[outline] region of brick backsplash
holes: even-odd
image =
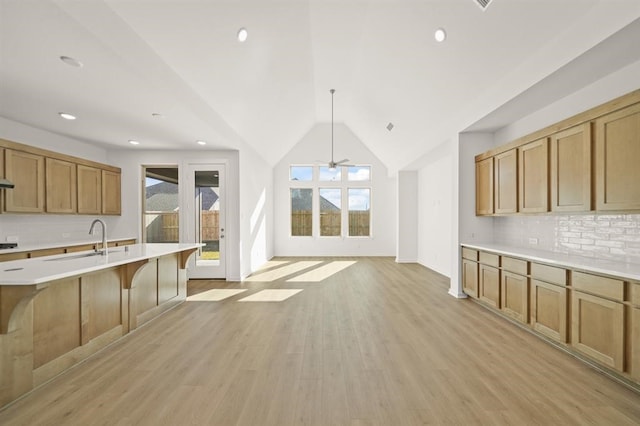
[[[592,213],[580,215],[544,215],[496,217],[494,223],[494,239],[496,243],[535,248],[557,252],[593,257],[606,258],[635,263],[640,263],[640,214],[597,214]]]

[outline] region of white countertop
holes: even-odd
[[[640,264],[623,262],[607,259],[593,258],[576,255],[571,255],[536,249],[519,247],[490,243],[462,243],[461,246],[525,259],[562,267],[618,277],[630,280],[640,281]]]
[[[33,285],[93,272],[141,260],[149,259],[200,247],[203,244],[189,243],[182,244],[136,244],[125,246],[109,248],[107,255],[90,255],[93,251],[88,251],[18,260],[0,262],[0,285]]]

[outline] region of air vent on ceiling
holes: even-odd
[[[482,10],[486,10],[486,9],[492,1],[493,0],[474,0],[474,2],[478,4],[478,5]]]

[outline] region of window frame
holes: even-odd
[[[289,185],[289,238],[303,238],[334,239],[338,238],[343,239],[372,239],[374,234],[373,211],[373,168],[371,164],[362,164],[352,165],[351,167],[369,167],[369,180],[349,180],[349,166],[337,166],[340,170],[340,180],[320,180],[320,168],[322,165],[296,164],[290,164],[287,169]],[[320,189],[341,189],[341,214],[340,235],[334,236],[326,236],[320,235],[321,231],[320,206]],[[291,189],[312,189],[312,231],[311,236],[302,236],[292,235],[292,206]],[[362,235],[354,236],[349,235],[349,189],[369,189],[369,236]],[[291,180],[291,167],[312,167],[313,173],[313,177],[311,181]]]

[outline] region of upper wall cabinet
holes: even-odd
[[[91,166],[78,165],[77,169],[78,183],[78,213],[85,214],[102,214],[102,175],[101,170]]]
[[[5,210],[8,212],[25,213],[37,213],[44,212],[45,202],[45,160],[43,156],[11,149],[5,149],[5,177],[15,185],[14,189],[5,190]]]
[[[106,215],[121,215],[121,174],[112,171],[102,170],[102,213]]]
[[[76,170],[76,164],[67,161],[50,158],[46,158],[45,164],[46,174],[46,211],[50,213],[76,213],[77,209]]]
[[[519,186],[519,211],[525,213],[532,213],[547,212],[549,204],[548,199],[548,138],[543,138],[524,145],[518,148],[519,160],[518,180]]]
[[[495,213],[501,214],[510,213],[516,213],[518,210],[518,160],[516,148],[494,156],[494,164],[495,172],[494,179],[495,181],[494,198]]]
[[[490,215],[494,213],[494,197],[493,193],[494,187],[494,159],[491,157],[476,163],[476,215]]]
[[[640,104],[636,104],[613,113],[605,115],[595,121],[596,137],[596,210],[617,210],[640,209]]]
[[[591,131],[591,123],[586,123],[551,135],[551,165],[550,170],[551,188],[551,210],[559,212],[574,211],[587,211],[591,209],[591,178],[592,174],[591,161],[592,142]]]
[[[53,213],[105,215],[121,215],[121,172],[119,168],[9,141],[0,139],[0,175],[14,183],[14,188],[0,190],[0,212],[23,213]]]
[[[496,215],[522,213],[569,212],[640,210],[640,101],[640,89],[501,146],[475,156],[476,178],[476,215]],[[493,195],[486,187],[493,178]]]

